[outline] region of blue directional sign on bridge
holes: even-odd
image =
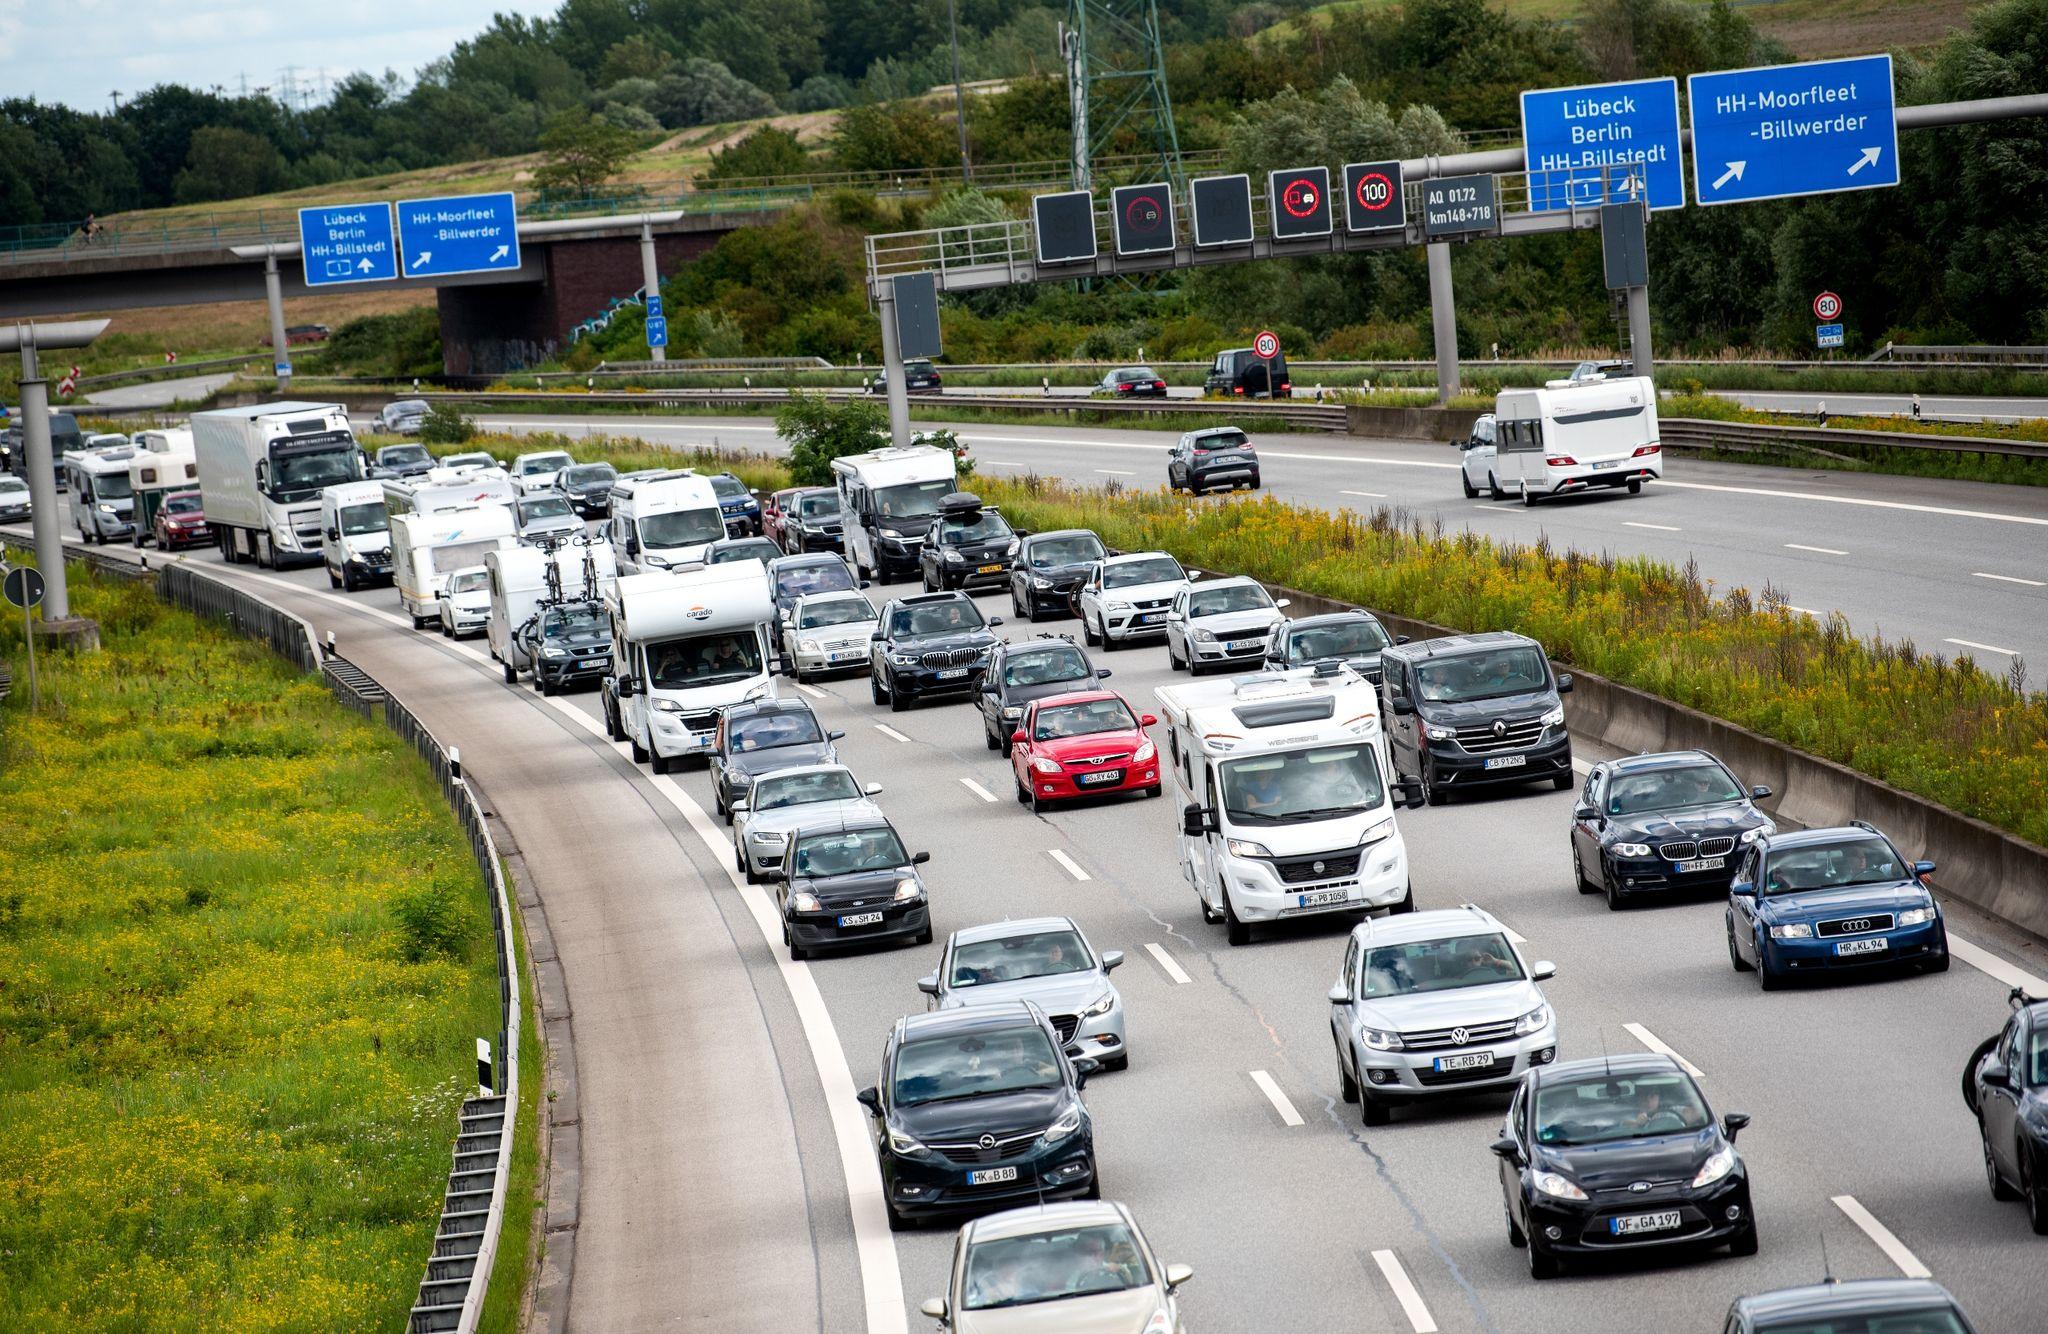
[[[1692,75],[1688,90],[1693,136],[1694,191],[1700,205],[1713,205],[1896,186],[1900,182],[1892,62],[1889,54]]]
[[[1526,92],[1521,95],[1530,212],[1545,212],[1646,199],[1652,210],[1680,209],[1685,203],[1676,79],[1664,78]]]
[[[390,206],[382,202],[301,208],[299,217],[304,283],[309,288],[355,283],[392,280],[399,276]]]
[[[665,347],[668,342],[668,334],[662,299],[658,293],[649,293],[645,299],[645,336],[647,345],[651,348]]]
[[[506,193],[424,200],[401,201],[396,205],[402,272],[409,278],[441,277],[461,274],[518,270],[521,265],[514,195]]]

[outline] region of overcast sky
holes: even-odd
[[[172,3],[126,0],[0,0],[0,98],[29,96],[90,111],[106,111],[116,90],[124,100],[158,83],[176,82],[203,89],[217,85],[230,94],[265,86],[279,92],[288,66],[301,84],[318,88],[323,70],[329,83],[352,71],[394,69],[406,77],[486,26],[494,13],[551,14],[560,0],[269,0],[176,0]]]

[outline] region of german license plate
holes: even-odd
[[[939,671],[936,679],[943,680],[951,680],[965,678],[968,674],[968,668],[956,668]]]
[[[1617,1236],[1647,1233],[1675,1229],[1681,1225],[1681,1213],[1677,1209],[1650,1213],[1615,1217],[1610,1219],[1610,1233]]]
[[[1098,786],[1114,784],[1123,778],[1123,772],[1118,770],[1089,773],[1078,775],[1075,780],[1078,786]]]
[[[1485,1051],[1454,1056],[1439,1057],[1434,1060],[1433,1067],[1437,1072],[1449,1072],[1476,1069],[1491,1068],[1495,1063],[1495,1055],[1490,1051]]]
[[[1347,901],[1349,891],[1338,889],[1297,894],[1297,907],[1306,908],[1339,904]]]
[[[977,568],[977,572],[983,574],[989,574],[1000,573],[1004,567],[999,563],[982,564]]]
[[[828,656],[829,661],[836,663],[850,661],[860,658],[862,654],[857,650],[832,651]]]
[[[841,915],[838,919],[838,925],[843,928],[867,925],[878,923],[883,920],[884,914],[879,911],[867,912]]]
[[[1837,942],[1835,949],[1838,956],[1850,956],[1885,952],[1888,948],[1888,940],[1881,936],[1862,939]]]
[[[1018,1169],[1013,1166],[971,1170],[968,1175],[969,1184],[979,1186],[1017,1181]]]
[[[1524,767],[1527,761],[1527,757],[1523,755],[1489,756],[1484,762],[1484,770],[1495,770]]]
[[[1160,623],[1164,618],[1165,612],[1148,612],[1137,615],[1134,624],[1147,625]]]
[[[1619,460],[1595,461],[1592,466],[1597,470],[1604,470],[1613,468],[1619,466]]]
[[[1727,862],[1726,857],[1715,857],[1676,862],[1674,869],[1679,874],[1725,869]]]

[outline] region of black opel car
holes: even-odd
[[[1022,719],[1026,706],[1034,699],[1093,688],[1094,681],[1110,677],[1110,669],[1094,667],[1085,651],[1066,638],[1051,637],[997,645],[993,650],[977,697],[987,749],[1000,751],[1007,758],[1011,752],[1010,738]]]
[[[1266,665],[1270,671],[1283,671],[1342,662],[1376,685],[1382,681],[1381,652],[1390,645],[1409,643],[1409,636],[1391,636],[1377,618],[1359,608],[1278,622],[1273,629],[1267,648]]]
[[[985,620],[976,604],[965,593],[949,592],[892,599],[883,606],[870,652],[871,691],[874,702],[900,712],[921,698],[935,694],[971,692],[976,689],[998,638],[992,630],[1003,623],[1000,617]]]
[[[1088,530],[1059,530],[1025,535],[1010,568],[1011,606],[1016,617],[1035,622],[1044,610],[1060,615],[1072,614],[1079,590],[1092,564],[1109,554],[1098,535]]]
[[[973,493],[955,492],[942,498],[940,514],[932,519],[919,554],[920,573],[927,592],[975,586],[995,586],[1008,582],[1011,559],[1018,553],[1020,538],[996,508],[985,506]]]
[[[1747,847],[1775,831],[1775,823],[1752,804],[1771,795],[1769,786],[1744,787],[1716,757],[1701,750],[1639,755],[1594,765],[1572,812],[1571,846],[1576,883],[1581,893],[1605,893],[1610,908],[1618,909],[1637,894],[1682,894],[1698,890],[1724,896]]]
[[[824,732],[809,705],[801,700],[766,699],[730,706],[720,716],[712,753],[707,758],[717,811],[726,824],[732,823],[732,803],[745,795],[755,778],[785,768],[837,762],[833,742],[845,736],[842,731]]]
[[[929,852],[908,853],[895,829],[885,820],[801,828],[795,834],[776,882],[785,942],[792,960],[804,960],[817,948],[908,941],[928,945],[933,939],[926,891],[916,867],[929,861]]]
[[[576,463],[557,472],[554,487],[567,499],[578,516],[585,519],[601,519],[610,516],[610,490],[619,477],[616,468],[608,462]]]
[[[1553,673],[1540,643],[1510,631],[1443,637],[1387,647],[1381,652],[1383,714],[1397,773],[1419,775],[1429,804],[1442,805],[1452,793],[1502,784],[1549,780],[1560,791],[1574,786],[1570,742],[1560,696],[1571,689],[1571,675]]]
[[[2048,1236],[2048,999],[2034,999],[2016,986],[2008,996],[2012,1012],[2001,1032],[1978,1047],[1964,1072],[1964,1099],[1978,1122],[1987,1178],[1994,1200],[2020,1200],[2026,1205],[2033,1233]]]
[[[1759,1244],[1745,1164],[1733,1145],[1737,1133],[1750,1122],[1747,1114],[1729,1113],[1718,1122],[1692,1079],[1669,1055],[1642,1054],[1580,1060],[1537,1067],[1525,1075],[1511,1102],[1502,1136],[1490,1148],[1498,1156],[1510,1246],[1527,1249],[1532,1278],[1555,1278],[1565,1260],[1685,1246],[1728,1246],[1732,1255],[1755,1255]]]
[[[1078,1096],[1097,1061],[1066,1056],[1046,1016],[1032,1003],[1020,1001],[942,1010],[898,1019],[885,1048],[878,1083],[858,1095],[871,1114],[890,1227],[907,1231],[927,1216],[1100,1196],[1090,1114]]]

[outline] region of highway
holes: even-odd
[[[1490,1143],[1505,1105],[1497,1095],[1434,1106],[1367,1133],[1338,1097],[1324,994],[1336,970],[1349,920],[1297,924],[1232,950],[1175,873],[1172,799],[1029,815],[1009,800],[1007,773],[964,704],[877,711],[858,677],[803,689],[913,849],[929,849],[935,930],[1044,911],[1074,914],[1100,949],[1123,949],[1133,1064],[1089,1083],[1106,1194],[1131,1204],[1162,1257],[1195,1266],[1185,1305],[1196,1330],[1713,1331],[1734,1295],[1817,1279],[1927,1271],[1954,1290],[1986,1334],[2039,1329],[2039,1247],[2020,1208],[1991,1202],[1956,1079],[1965,1055],[2003,1019],[2006,986],[2048,972],[2045,954],[1959,912],[1951,931],[1981,947],[1946,974],[1766,994],[1727,965],[1718,903],[1694,902],[1615,913],[1574,891],[1564,835],[1571,795],[1543,790],[1401,814],[1420,907],[1479,902],[1559,968],[1548,990],[1569,1058],[1665,1046],[1696,1067],[1715,1109],[1755,1116],[1743,1139],[1763,1235],[1759,1257],[1675,1257],[1534,1283],[1506,1238]],[[761,893],[736,885],[702,771],[655,778],[602,739],[592,694],[547,700],[503,684],[482,650],[409,630],[389,589],[342,596],[316,570],[271,574],[188,556],[307,615],[450,742],[513,832],[554,929],[577,1041],[575,1089],[584,1159],[570,1328],[926,1329],[902,1310],[941,1290],[951,1229],[893,1237],[883,1227],[856,1089],[872,1079],[889,1022],[923,1003],[914,986],[937,950],[909,947],[793,964],[770,942]],[[1141,708],[1169,677],[1160,648],[1102,656]]]

